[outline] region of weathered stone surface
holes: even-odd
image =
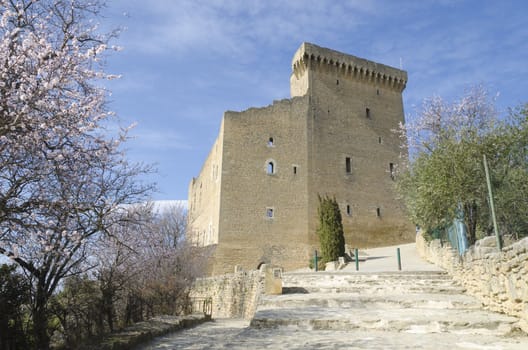
[[[264,288],[264,293],[267,295],[278,295],[282,294],[282,269],[275,267],[266,265],[264,272],[265,273]]]
[[[146,350],[163,349],[373,349],[528,349],[528,337],[516,329],[519,319],[485,310],[477,299],[464,293],[464,289],[447,274],[437,267],[421,260],[404,245],[401,250],[404,271],[398,271],[395,262],[395,249],[369,249],[360,264],[361,272],[356,272],[354,264],[350,264],[343,269],[333,272],[311,272],[306,270],[283,274],[284,295],[261,295],[257,311],[250,328],[247,320],[220,319],[181,333],[160,338],[141,348]]]
[[[330,261],[332,262],[327,262],[325,265],[325,271],[334,271],[338,270],[338,262],[336,261]]]
[[[467,288],[469,293],[478,298],[481,302],[492,310],[502,312],[522,319],[521,325],[524,331],[528,333],[528,313],[526,305],[528,305],[528,279],[527,275],[528,261],[528,254],[525,253],[528,246],[528,237],[504,248],[499,253],[495,248],[490,251],[490,247],[496,246],[493,242],[495,237],[488,237],[477,242],[473,248],[468,250],[461,259],[456,259],[457,253],[448,247],[442,247],[438,241],[426,242],[421,235],[417,235],[417,249],[423,257],[448,271],[459,283]]]
[[[222,319],[215,322],[210,322],[178,334],[170,335],[139,349],[144,350],[156,350],[179,349],[197,350],[201,349],[212,350],[283,349],[308,350],[346,350],[355,349],[359,350],[404,349],[437,350],[441,349],[460,350],[468,350],[472,349],[491,350],[499,349],[508,350],[526,350],[527,343],[515,336],[500,338],[483,330],[482,334],[466,334],[462,328],[456,333],[450,333],[441,332],[442,326],[441,322],[425,327],[414,327],[408,331],[404,332],[371,329],[365,330],[358,329],[338,330],[284,327],[270,328],[247,328],[247,322],[239,320]]]
[[[476,249],[485,247],[496,248],[497,246],[496,238],[492,236],[488,236],[476,242],[475,247],[478,248]]]
[[[155,317],[147,321],[137,323],[121,331],[112,333],[108,335],[98,344],[82,346],[79,350],[126,350],[131,349],[140,344],[147,342],[152,339],[170,333],[174,334],[174,332],[194,327],[206,321],[210,321],[210,317],[202,315],[172,316],[161,316]]]
[[[235,273],[199,279],[195,282],[189,296],[195,298],[212,298],[212,318],[251,318],[254,314],[258,297],[264,290],[265,267],[262,271],[258,270],[252,271],[239,271]]]

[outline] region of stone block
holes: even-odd
[[[495,248],[497,247],[496,242],[496,237],[492,236],[489,236],[479,240],[475,243],[475,247],[477,248],[486,247],[491,247]]]
[[[528,261],[528,253],[526,252],[520,253],[522,252],[518,252],[517,258],[521,267],[528,267],[528,264],[525,264],[526,261]]]
[[[338,270],[338,262],[336,261],[330,261],[332,262],[327,262],[325,266],[325,271],[334,271]]]
[[[271,295],[275,295],[282,294],[282,269],[278,267],[267,266],[265,270],[265,275],[264,290],[265,294]]]
[[[516,303],[521,302],[521,297],[520,290],[517,289],[516,285],[517,285],[515,276],[509,276],[506,283],[508,296],[511,301]]]
[[[504,274],[506,274],[512,270],[512,269],[511,265],[507,263],[502,263],[504,264],[497,265],[500,269],[499,271]]]
[[[507,252],[506,251],[505,257],[507,261],[509,261],[517,257],[519,253],[515,250],[513,249]]]
[[[520,328],[526,333],[528,333],[528,315],[526,319],[521,319],[518,324],[519,328]]]
[[[513,250],[515,250],[518,254],[522,254],[528,252],[528,237],[525,238],[515,243],[511,246]]]
[[[475,254],[478,258],[483,259],[485,259],[489,257],[492,258],[494,258],[494,254],[497,253],[497,248],[495,247],[481,247],[477,249],[475,249]]]
[[[340,270],[344,268],[347,264],[345,257],[339,257],[338,260],[338,269]]]

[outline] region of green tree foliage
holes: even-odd
[[[60,323],[60,327],[58,330],[61,336],[61,341],[66,348],[71,349],[79,348],[83,344],[96,340],[102,336],[108,329],[105,324],[105,315],[103,311],[103,298],[98,281],[91,279],[86,275],[78,275],[65,278],[64,289],[53,298],[51,308],[53,313]]]
[[[335,198],[323,197],[319,196],[319,206],[318,211],[319,221],[319,225],[317,229],[317,233],[320,242],[321,256],[321,263],[323,264],[327,262],[338,260],[339,256],[344,256],[345,250],[345,244],[341,213],[337,202]]]
[[[31,339],[28,335],[27,323],[25,321],[29,314],[29,310],[28,306],[30,301],[29,289],[30,291],[29,283],[24,276],[16,272],[16,266],[4,264],[0,266],[0,350],[29,348]]]
[[[500,232],[521,236],[528,235],[528,170],[527,166],[528,126],[526,108],[520,108],[512,112],[509,120],[500,120],[495,112],[493,102],[482,88],[475,88],[456,103],[448,104],[437,98],[426,101],[421,112],[416,119],[407,125],[401,127],[402,136],[408,137],[409,146],[414,160],[402,168],[397,180],[397,187],[407,206],[411,219],[428,232],[449,225],[458,214],[462,213],[467,230],[469,243],[473,244],[479,234],[486,235],[491,233],[492,227],[482,155],[486,155],[490,169]]]
[[[500,132],[494,138],[493,143],[500,146],[496,153],[487,152],[487,157],[495,155],[492,159],[494,195],[497,209],[497,219],[499,223],[499,230],[506,234],[512,235],[519,239],[528,235],[528,105],[511,110],[509,120],[501,127]]]

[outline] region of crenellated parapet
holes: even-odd
[[[292,73],[298,79],[304,75],[307,70],[315,70],[327,72],[332,72],[338,76],[343,78],[372,84],[380,87],[402,92],[405,88],[407,81],[407,72],[402,70],[339,52],[309,43],[303,43],[300,48],[296,52],[292,61]]]

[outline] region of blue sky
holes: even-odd
[[[130,160],[155,164],[159,172],[148,179],[158,183],[159,190],[152,199],[186,199],[189,181],[197,175],[217,135],[223,112],[270,105],[274,100],[288,98],[292,56],[301,43],[305,41],[406,70],[409,80],[403,96],[406,115],[413,114],[424,98],[437,94],[450,101],[473,85],[484,84],[492,94],[498,93],[497,108],[504,113],[507,109],[528,101],[528,1],[467,1],[319,0],[110,0],[102,22],[103,26],[126,28],[116,42],[123,50],[109,56],[106,71],[123,76],[108,86],[112,93],[110,108],[118,113],[122,126],[137,123],[127,148]]]

